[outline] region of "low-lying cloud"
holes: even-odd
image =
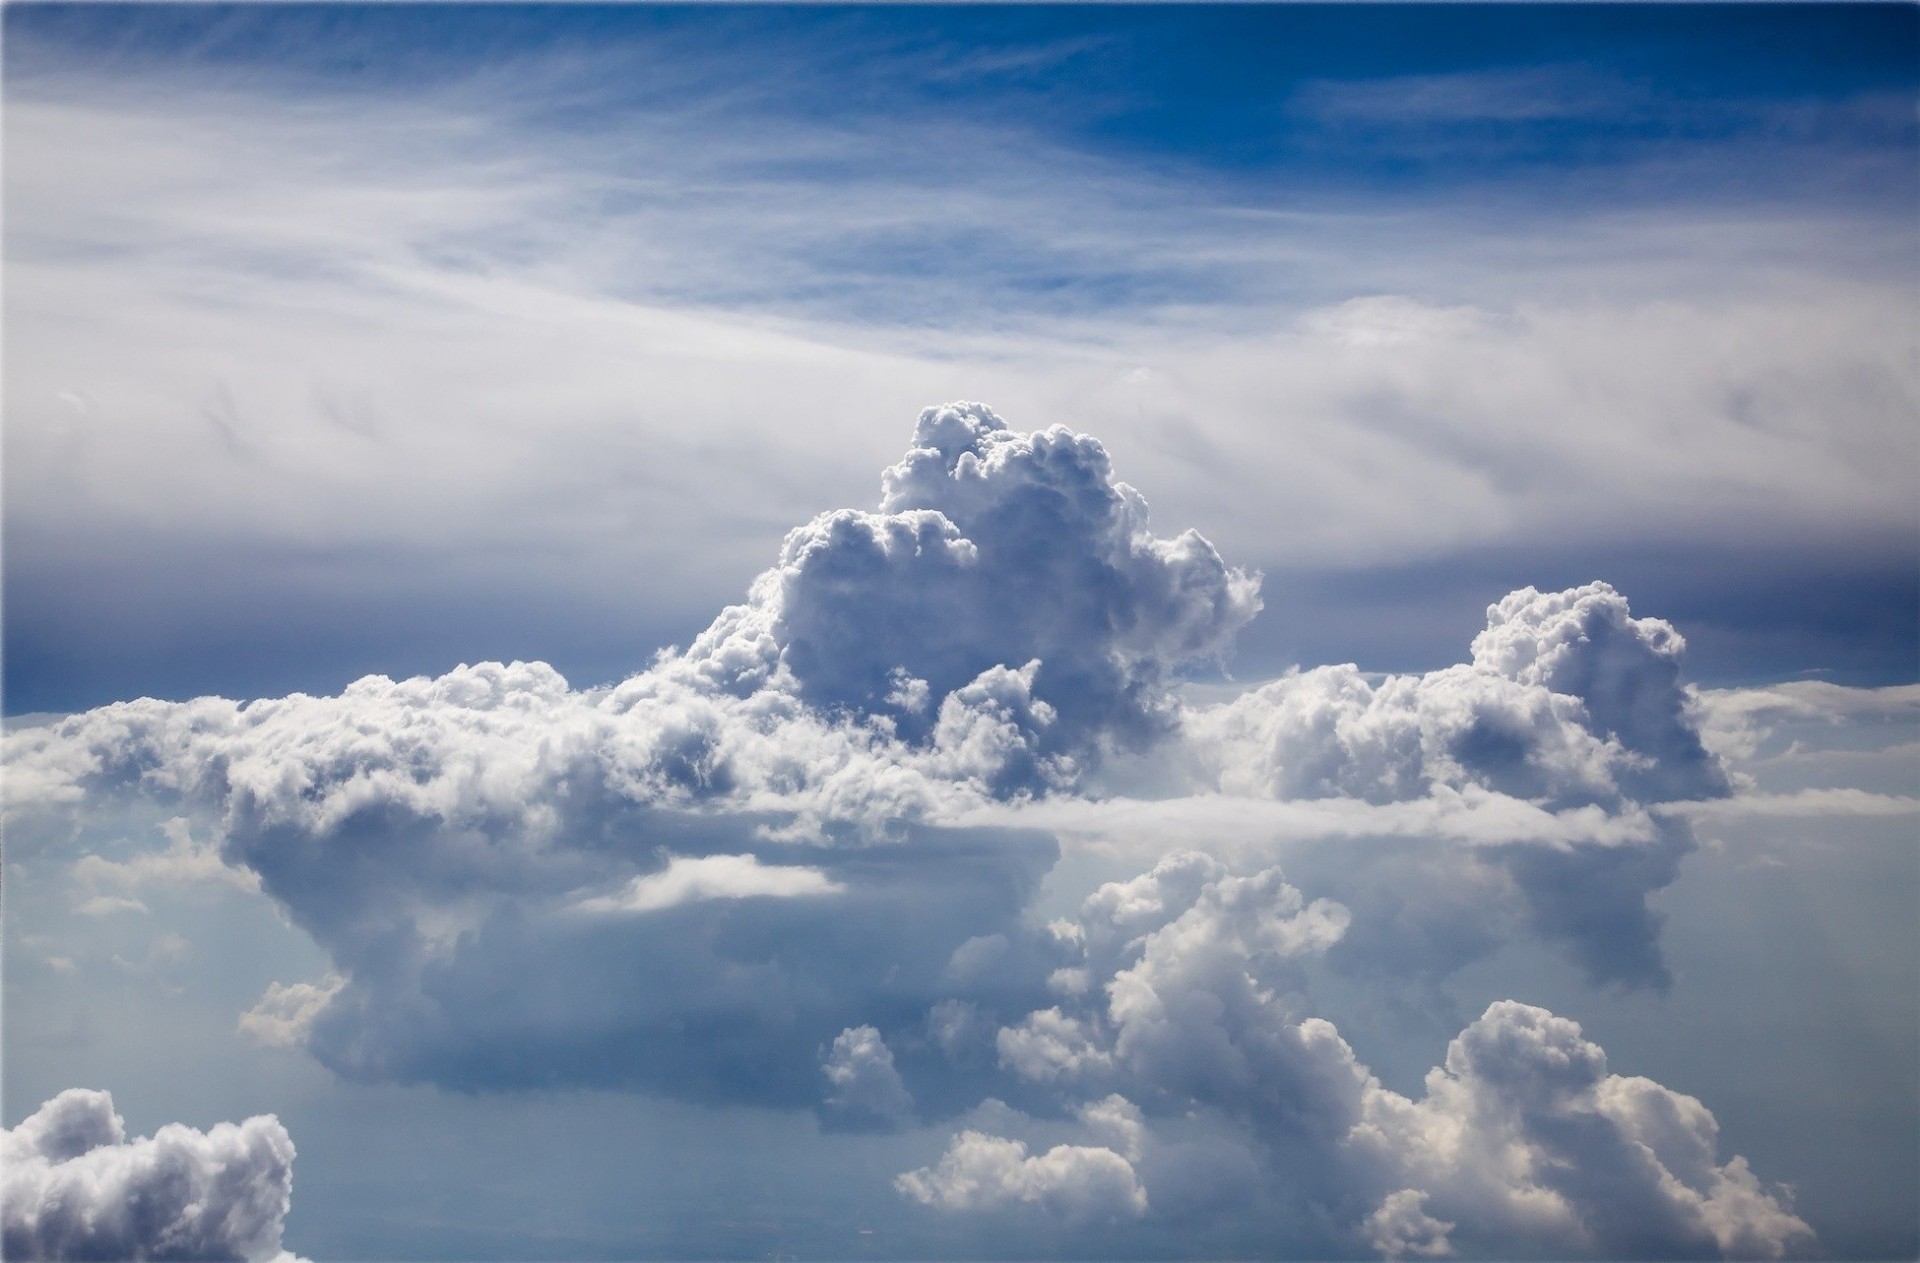
[[[221,1123],[205,1133],[176,1123],[164,1126],[149,1138],[129,1139],[109,1093],[70,1088],[0,1136],[0,1245],[9,1259],[156,1259],[297,1262],[281,1248],[283,1222],[289,1208],[295,1150],[285,1128],[271,1115],[251,1118],[240,1124]]]
[[[120,703],[8,736],[12,813],[53,820],[136,799],[182,812],[166,853],[74,870],[93,897],[132,897],[149,882],[212,879],[265,892],[326,952],[330,975],[277,982],[237,1024],[256,1043],[302,1049],[341,1077],[478,1091],[604,1086],[707,1102],[813,1109],[829,1130],[899,1132],[975,1114],[894,1187],[924,1213],[1091,1226],[1182,1224],[1224,1187],[1244,1188],[1318,1249],[1425,1258],[1455,1251],[1780,1254],[1812,1243],[1785,1195],[1717,1151],[1712,1114],[1659,1084],[1614,1076],[1572,1022],[1508,1001],[1462,1031],[1418,1101],[1384,1089],[1316,1005],[1314,986],[1345,975],[1428,986],[1514,939],[1553,943],[1598,982],[1661,987],[1660,920],[1649,904],[1693,846],[1687,816],[1739,789],[1702,738],[1700,700],[1681,683],[1682,636],[1605,584],[1501,598],[1463,663],[1421,676],[1376,676],[1349,665],[1298,671],[1212,706],[1182,699],[1182,680],[1210,666],[1259,607],[1258,582],[1193,532],[1162,538],[1096,439],[1061,428],[1017,433],[980,404],[928,409],[874,509],[827,512],[789,534],[775,564],[690,644],[613,687],[578,691],[544,663],[464,665],[436,678],[365,677],[334,697]],[[1099,886],[1074,916],[1043,925],[1032,910],[1065,844],[1119,856],[1124,831],[1145,870]]]

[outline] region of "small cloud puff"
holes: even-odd
[[[1168,674],[1182,663],[1218,656],[1260,607],[1257,578],[1227,566],[1208,542],[1192,531],[1169,540],[1150,534],[1145,499],[1115,477],[1099,440],[1062,428],[1018,434],[982,404],[960,403],[923,411],[909,452],[884,475],[880,511],[829,513],[789,534],[778,565],[756,580],[747,604],[730,608],[690,649],[686,665],[731,692],[750,692],[786,675],[818,709],[881,717],[912,741],[929,735],[928,700],[945,699],[994,670],[1034,665],[1026,684],[1031,700],[1018,725],[1039,756],[1089,757],[1104,744],[1138,745],[1166,727]],[[1037,762],[1026,784],[1035,788],[1045,780],[1045,765]]]
[[[1076,1223],[1144,1215],[1148,1208],[1147,1197],[1129,1160],[1109,1148],[1060,1144],[1037,1156],[1030,1156],[1025,1142],[969,1130],[957,1134],[937,1165],[905,1173],[895,1179],[896,1190],[914,1201],[946,1212],[993,1213],[1024,1205],[1036,1207],[1067,1222]]]
[[[665,869],[632,878],[618,894],[586,897],[571,905],[579,912],[597,914],[635,914],[652,912],[690,902],[726,899],[817,897],[841,892],[846,888],[813,867],[764,865],[755,855],[669,856]]]
[[[254,1117],[239,1125],[221,1123],[205,1133],[176,1124],[163,1127],[152,1137],[128,1141],[123,1122],[106,1092],[70,1088],[0,1138],[0,1248],[9,1259],[158,1258],[186,1260],[248,1260],[296,1263],[281,1247],[283,1220],[289,1208],[294,1148],[286,1131],[273,1116]]]
[[[271,983],[259,1001],[239,1018],[236,1029],[262,1047],[289,1049],[303,1046],[310,1033],[312,1024],[346,985],[346,979],[338,974],[332,974],[320,983]]]
[[[913,1101],[894,1063],[893,1054],[874,1026],[847,1028],[836,1037],[821,1066],[829,1086],[826,1102],[830,1108],[850,1117],[892,1121],[911,1116]]]

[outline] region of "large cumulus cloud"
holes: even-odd
[[[281,1247],[283,1220],[289,1208],[294,1147],[285,1129],[273,1116],[253,1117],[238,1125],[221,1123],[206,1133],[172,1123],[148,1138],[127,1139],[124,1123],[106,1092],[70,1088],[0,1137],[0,1247],[8,1259],[293,1260]]]
[[[1417,1100],[1382,1086],[1330,1022],[1312,1014],[1300,962],[1336,944],[1348,925],[1343,906],[1306,897],[1272,868],[1241,877],[1207,856],[1184,852],[1133,879],[1100,887],[1059,937],[1078,946],[1079,975],[1058,983],[1066,998],[1001,1031],[1002,1066],[1010,1076],[1046,1084],[1059,1111],[1122,1128],[1128,1174],[1140,1180],[1139,1214],[1153,1206],[1175,1223],[1199,1209],[1178,1168],[1192,1153],[1173,1142],[1180,1129],[1202,1112],[1251,1156],[1264,1198],[1294,1201],[1291,1221],[1309,1249],[1341,1252],[1363,1246],[1390,1258],[1452,1255],[1771,1258],[1810,1251],[1815,1241],[1783,1190],[1762,1184],[1742,1158],[1720,1159],[1716,1120],[1701,1102],[1644,1078],[1610,1074],[1604,1052],[1571,1021],[1520,1002],[1498,1001],[1454,1039]],[[902,1194],[948,1213],[987,1214],[1011,1205],[1032,1161],[1012,1139],[966,1130],[935,1165],[901,1175]],[[1035,1055],[1044,1034],[1073,1055]],[[1120,1154],[1097,1160],[1118,1179]]]
[[[1194,530],[1166,540],[1150,534],[1145,499],[1115,476],[1099,441],[1063,428],[1017,434],[983,405],[955,404],[922,413],[908,454],[885,473],[880,511],[828,513],[788,536],[778,565],[756,581],[748,604],[730,608],[689,651],[688,664],[736,692],[790,672],[801,696],[817,707],[883,717],[909,738],[923,738],[941,719],[942,701],[989,672],[1034,665],[1018,724],[1047,755],[1085,757],[1103,743],[1140,744],[1164,726],[1171,716],[1163,685],[1173,667],[1219,654],[1260,607],[1256,579],[1226,565],[1212,546]],[[1030,783],[1044,778],[1045,765],[1031,768]]]
[[[980,993],[1038,994],[1038,975],[1013,964],[1036,949],[1017,919],[1058,851],[1043,835],[936,827],[962,805],[1068,787],[1108,751],[1133,747],[1170,727],[1172,672],[1218,651],[1258,607],[1255,580],[1226,566],[1200,536],[1153,537],[1141,496],[1115,479],[1098,441],[1061,429],[1018,435],[978,404],[927,410],[901,463],[887,472],[879,511],[828,513],[789,535],[778,563],[690,646],[613,688],[580,693],[544,664],[464,666],[435,679],[363,678],[337,697],[119,703],[10,740],[19,801],[49,806],[135,795],[177,800],[214,819],[227,863],[253,875],[333,957],[338,984],[288,979],[252,1016],[248,1029],[304,1044],[339,1073],[480,1087],[532,1082],[626,1084],[791,1103],[819,1097],[816,1050],[845,1029],[912,1011],[994,942],[1010,954],[967,984]]]
[[[1432,983],[1507,938],[1533,934],[1565,946],[1596,980],[1657,985],[1664,976],[1649,894],[1671,880],[1692,839],[1671,802],[1728,792],[1679,677],[1682,637],[1603,584],[1500,600],[1464,664],[1420,676],[1371,676],[1350,665],[1296,672],[1213,706],[1180,703],[1180,672],[1219,653],[1258,608],[1257,585],[1193,532],[1162,539],[1095,439],[1060,429],[1018,434],[977,404],[925,412],[875,511],[830,512],[789,534],[776,564],[689,646],[613,687],[579,691],[542,663],[465,665],[434,679],[364,678],[334,697],[122,703],[9,735],[11,812],[31,822],[137,798],[185,812],[172,865],[214,863],[190,829],[210,829],[222,864],[278,902],[331,958],[326,977],[278,981],[238,1026],[260,1043],[304,1049],[340,1076],[480,1090],[596,1085],[815,1110],[833,1130],[897,1130],[974,1113],[895,1188],[923,1213],[1109,1229],[1177,1225],[1239,1196],[1320,1249],[1419,1257],[1519,1240],[1544,1252],[1781,1252],[1811,1239],[1778,1192],[1717,1154],[1710,1113],[1660,1085],[1612,1076],[1570,1023],[1524,1006],[1496,1007],[1462,1033],[1419,1102],[1382,1088],[1312,998],[1329,969]],[[1148,872],[1099,886],[1074,918],[1043,925],[1031,911],[1062,851],[1054,834],[1018,825],[1053,808],[1129,811],[1156,793],[1170,812],[1230,803],[1348,822],[1278,864],[1241,838],[1236,863],[1159,838]],[[94,863],[87,890],[137,888],[148,868]],[[1566,1064],[1572,1076],[1548,1093],[1539,1067]]]

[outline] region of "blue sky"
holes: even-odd
[[[850,497],[893,441],[886,420],[859,421],[863,461],[810,460],[807,477],[745,460],[739,500],[673,506],[673,520],[724,507],[734,554],[642,596],[475,547],[458,528],[421,535],[389,520],[342,531],[373,500],[388,510],[424,470],[313,472],[266,491],[247,437],[265,411],[332,415],[390,400],[382,321],[431,321],[449,365],[399,364],[420,461],[456,434],[488,461],[537,425],[587,444],[570,473],[491,473],[442,511],[485,518],[487,495],[526,504],[546,545],[610,565],[663,565],[548,506],[592,500],[631,534],[663,534],[610,450],[674,432],[714,391],[672,336],[620,337],[600,316],[697,317],[698,336],[753,359],[748,331],[791,336],[794,354],[881,354],[904,378],[873,409],[906,416],[932,398],[996,392],[1128,448],[1156,502],[1234,546],[1317,618],[1265,617],[1241,643],[1248,671],[1361,655],[1387,666],[1435,666],[1477,622],[1481,596],[1383,619],[1413,575],[1563,585],[1605,568],[1693,618],[1706,678],[1746,680],[1820,669],[1860,682],[1910,678],[1916,645],[1910,515],[1861,481],[1911,454],[1889,427],[1827,442],[1824,407],[1884,417],[1901,402],[1898,292],[1913,276],[1912,15],[1900,6],[1641,8],[551,8],[25,8],[10,17],[14,375],[7,706],[17,714],[126,696],[334,688],[367,669],[427,670],[468,655],[542,657],[593,681],[615,679],[652,647],[693,634],[793,520]],[[1559,372],[1435,424],[1436,388],[1312,382],[1274,366],[1270,340],[1326,326],[1343,302],[1416,303],[1411,319],[1510,321],[1513,347],[1609,318],[1611,343],[1528,353]],[[110,372],[186,445],[216,444],[196,466],[198,515],[110,481],[96,506],[50,485],[36,460],[65,461],[85,373]],[[496,338],[575,346],[546,401],[461,434],[489,405],[459,366]],[[102,308],[195,332],[166,369],[96,362],[121,332],[42,344]],[[1301,486],[1227,478],[1244,435],[1326,431],[1291,447]],[[1796,374],[1764,347],[1806,308],[1825,312],[1828,344]],[[1808,436],[1839,482],[1788,449],[1726,459],[1756,425]],[[644,373],[661,410],[646,411],[637,385],[589,391],[648,344],[661,348]],[[1660,381],[1670,417],[1639,422],[1660,367],[1624,362],[1666,351],[1688,379]],[[1637,430],[1598,452],[1569,439],[1623,418]],[[1858,313],[1889,345],[1862,345],[1835,313]],[[1387,444],[1381,469],[1363,468],[1348,439]],[[1420,482],[1422,461],[1454,475],[1457,493]],[[1597,522],[1637,487],[1660,500]],[[1512,375],[1459,354],[1456,376]],[[580,323],[542,302],[604,304]],[[334,523],[290,525],[289,501]],[[780,382],[825,405],[819,382]],[[125,145],[154,163],[111,165]]]
[[[201,1169],[239,1161],[252,1195],[215,1251],[324,1258],[1901,1256],[1916,1249],[1916,753],[1920,15],[1906,5],[26,6],[5,17],[5,710],[10,718],[5,1098],[23,1208],[133,1195],[158,1127]],[[9,1210],[10,1255],[51,1249]]]

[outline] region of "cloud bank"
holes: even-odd
[[[180,823],[165,854],[75,870],[94,897],[160,880],[218,880],[268,895],[327,953],[331,975],[277,982],[238,1023],[257,1043],[302,1049],[341,1077],[479,1091],[591,1086],[814,1111],[830,1131],[895,1132],[975,1114],[893,1188],[923,1213],[1107,1230],[1191,1224],[1224,1189],[1242,1189],[1311,1248],[1415,1257],[1523,1247],[1547,1253],[1794,1253],[1812,1244],[1785,1195],[1718,1151],[1712,1114],[1659,1084],[1615,1076],[1573,1023],[1519,1003],[1496,1004],[1458,1036],[1419,1101],[1384,1089],[1314,1002],[1315,980],[1344,975],[1429,987],[1507,941],[1554,943],[1597,981],[1658,988],[1667,978],[1649,899],[1693,846],[1686,813],[1737,788],[1701,738],[1700,706],[1679,680],[1683,638],[1605,584],[1500,599],[1464,663],[1420,676],[1371,676],[1350,665],[1295,672],[1211,706],[1182,696],[1259,608],[1258,581],[1193,532],[1162,538],[1097,439],[1062,428],[1019,433],[978,403],[925,411],[873,510],[829,511],[789,533],[774,565],[688,645],[608,689],[576,690],[545,663],[478,663],[432,678],[365,677],[334,697],[120,703],[8,735],[12,814],[32,825],[132,800],[160,802],[217,839],[217,854]],[[1146,871],[1098,886],[1073,917],[1044,924],[1031,912],[1068,839],[1097,842],[1126,814],[1175,826],[1237,817],[1285,826],[1205,840],[1149,831]]]
[[[72,1089],[61,1093],[0,1138],[0,1247],[10,1259],[128,1259],[296,1261],[281,1248],[283,1221],[290,1204],[294,1147],[284,1127],[272,1115],[251,1118],[238,1125],[222,1123],[205,1133],[173,1123],[148,1138],[129,1139],[107,1092]]]
[[[1119,1131],[1130,1159],[1106,1149],[1061,1146],[1039,1161],[1013,1140],[965,1130],[936,1165],[901,1175],[897,1187],[913,1201],[950,1213],[989,1214],[1072,1189],[1071,1212],[1084,1217],[1091,1186],[1145,1214],[1149,1203],[1176,1221],[1201,1209],[1153,1191],[1181,1156],[1160,1134],[1203,1111],[1251,1157],[1257,1199],[1298,1199],[1297,1220],[1332,1214],[1339,1226],[1316,1242],[1320,1250],[1368,1246],[1388,1259],[1450,1255],[1775,1258],[1810,1251],[1814,1234],[1792,1211],[1790,1193],[1761,1183],[1741,1157],[1720,1160],[1717,1123],[1701,1102],[1646,1079],[1609,1074],[1605,1055],[1573,1022],[1517,1001],[1498,1001],[1454,1039],[1417,1100],[1388,1089],[1363,1065],[1332,1024],[1307,1012],[1299,959],[1326,951],[1347,931],[1347,910],[1324,899],[1310,903],[1274,869],[1239,878],[1205,855],[1182,852],[1130,881],[1106,884],[1085,901],[1081,920],[1061,936],[1081,945],[1084,975],[1067,988],[1076,997],[1001,1032],[1004,1068],[1081,1100],[1067,1112]],[[1137,1163],[1145,1171],[1138,1202],[1118,1195],[1131,1186]]]

